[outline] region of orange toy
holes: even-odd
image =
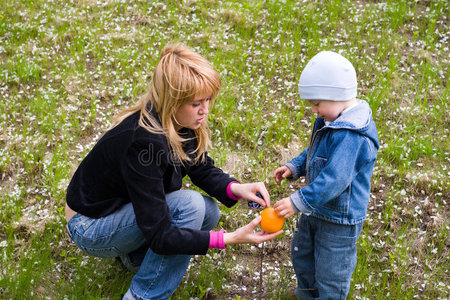
[[[262,217],[260,225],[263,230],[268,233],[273,233],[279,231],[282,227],[284,223],[284,218],[279,216],[273,207],[268,207],[262,211],[260,215]]]

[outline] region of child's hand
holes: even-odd
[[[283,198],[275,203],[273,207],[274,207],[275,211],[277,211],[279,216],[286,218],[288,218],[295,214],[295,211],[292,205],[290,198]]]
[[[292,171],[286,166],[281,166],[283,167],[278,168],[274,171],[273,176],[277,184],[279,185],[283,179],[284,179],[291,176],[292,175]]]

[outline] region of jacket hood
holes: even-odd
[[[361,134],[366,136],[372,140],[379,149],[379,144],[377,130],[374,122],[372,116],[372,112],[369,105],[366,101],[357,99],[358,103],[359,104],[340,114],[338,118],[334,121],[325,126],[326,127],[334,129],[347,129],[356,131]]]

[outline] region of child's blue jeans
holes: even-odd
[[[310,216],[302,214],[297,226],[298,231],[294,235],[292,243],[291,254],[292,260],[298,283],[295,294],[301,299],[346,299],[350,286],[350,280],[356,265],[357,259],[357,249],[356,242],[361,232],[363,223],[352,225],[344,225],[333,223]]]
[[[132,204],[128,203],[117,211],[105,217],[97,219],[90,218],[77,213],[67,224],[69,234],[78,247],[88,254],[99,257],[120,257],[128,269],[138,272],[132,279],[130,288],[123,299],[167,299],[175,290],[184,276],[190,260],[191,255],[158,255],[146,247],[144,235],[137,225]],[[216,226],[220,217],[219,208],[214,200],[197,192],[190,190],[180,190],[165,195],[172,217],[172,224],[179,227],[206,230],[210,230]]]

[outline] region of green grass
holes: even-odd
[[[372,193],[366,222],[360,239],[358,263],[352,281],[349,299],[446,299],[450,298],[449,227],[450,176],[449,113],[449,1],[289,1],[166,1],[162,3],[141,0],[119,1],[4,0],[0,5],[0,299],[118,299],[127,289],[132,276],[115,261],[90,257],[77,250],[64,233],[65,190],[76,167],[111,123],[113,115],[135,102],[145,89],[162,47],[170,41],[183,42],[207,57],[221,74],[223,88],[209,118],[215,147],[209,151],[218,165],[243,182],[265,181],[274,201],[295,191],[302,183],[285,183],[277,187],[270,175],[274,169],[296,155],[307,145],[314,117],[305,103],[299,99],[296,86],[302,69],[310,58],[321,50],[337,50],[355,64],[359,81],[358,96],[368,101],[373,110],[381,144],[372,182]],[[239,245],[193,258],[188,272],[172,298],[241,299],[281,299],[285,291],[296,284],[289,256],[289,248],[295,225],[293,217],[287,222],[283,236],[262,246]],[[249,212],[243,204],[231,209],[223,208],[220,228],[231,230],[247,223],[256,212]]]

